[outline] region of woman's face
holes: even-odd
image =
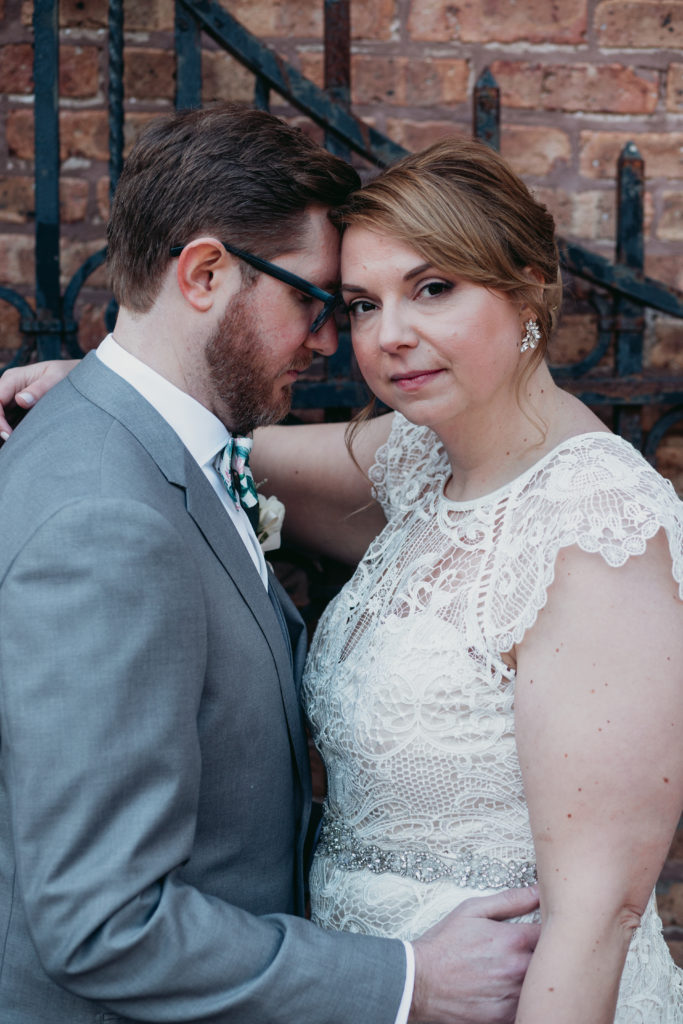
[[[360,368],[370,388],[386,405],[403,413],[412,422],[428,425],[437,430],[464,413],[489,415],[504,411],[511,401],[516,404],[516,384],[520,368],[520,345],[523,332],[521,308],[504,294],[438,271],[408,244],[359,226],[348,227],[343,237],[341,266],[343,297],[349,309],[353,346]]]

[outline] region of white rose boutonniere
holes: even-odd
[[[264,553],[278,549],[281,544],[281,530],[285,513],[285,505],[274,496],[266,497],[259,493],[259,513],[257,533],[257,538]]]

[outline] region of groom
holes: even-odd
[[[321,931],[303,919],[303,848],[311,799],[307,749],[296,693],[304,654],[303,624],[264,562],[249,517],[254,488],[242,461],[230,461],[231,437],[281,418],[289,408],[291,385],[316,353],[334,352],[338,236],[326,214],[358,184],[355,171],[264,112],[225,107],[177,114],[151,123],[130,154],[113,203],[108,247],[110,275],[120,310],[114,332],[23,423],[0,456],[0,1020],[13,1024],[99,1024],[128,1021],[222,1024],[401,1024],[408,1019],[450,1022],[510,1022],[537,929],[493,921],[534,909],[535,896],[525,891],[468,903],[416,943]]]

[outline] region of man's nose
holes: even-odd
[[[335,353],[338,347],[338,334],[336,322],[334,316],[331,316],[316,333],[309,333],[306,345],[314,351],[326,356],[329,356]]]

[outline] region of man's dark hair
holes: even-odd
[[[155,119],[143,129],[126,161],[115,193],[107,235],[110,284],[119,304],[137,312],[147,312],[156,298],[168,262],[170,246],[187,243],[199,235],[209,234],[268,259],[296,248],[303,225],[303,214],[313,203],[336,207],[360,184],[357,173],[347,164],[324,150],[299,130],[263,111],[228,104],[209,109],[186,111]]]

